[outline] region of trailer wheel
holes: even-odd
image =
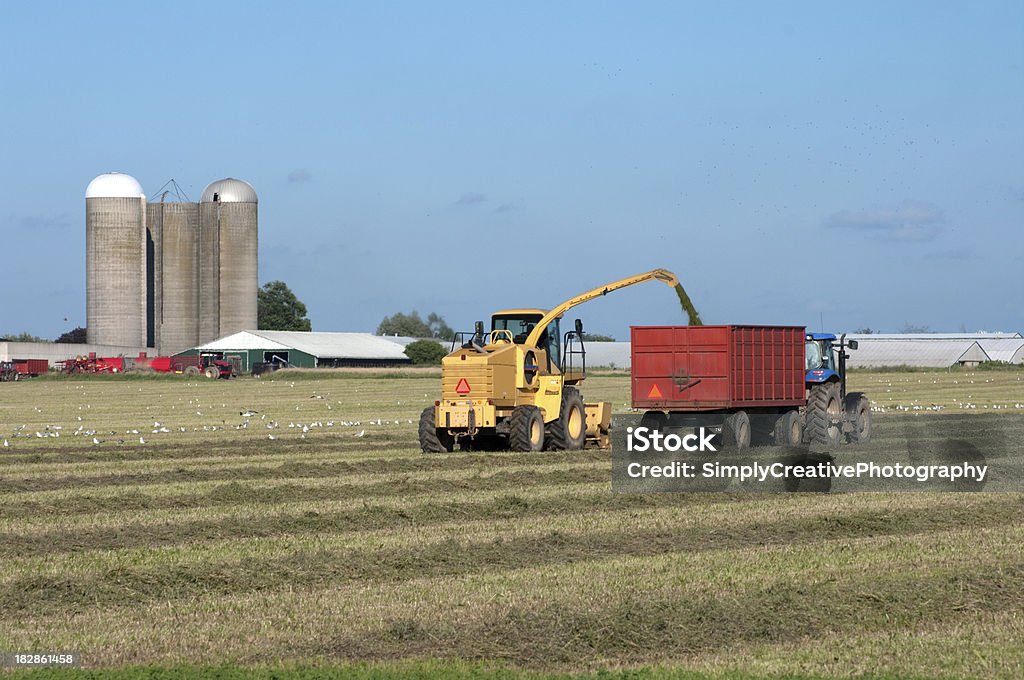
[[[426,408],[421,414],[418,431],[421,450],[426,453],[438,453],[451,452],[454,448],[454,437],[446,431],[439,431],[436,427],[436,416],[435,407],[431,406]]]
[[[205,371],[205,376],[210,379],[217,379],[221,376],[220,371],[216,366],[209,366]]]
[[[738,411],[727,416],[723,424],[722,433],[724,444],[727,446],[733,446],[738,449],[742,449],[749,448],[751,440],[751,429],[748,415],[743,411]]]
[[[525,452],[540,451],[544,448],[545,434],[544,422],[539,408],[531,405],[523,405],[515,408],[510,418],[509,442],[511,450]]]
[[[834,382],[817,384],[812,387],[808,400],[804,436],[808,442],[829,446],[836,446],[840,443],[841,433],[841,420],[842,416],[838,385]]]
[[[185,368],[184,373],[186,376],[193,377],[197,377],[201,374],[201,370],[196,366],[189,366]]]
[[[851,418],[853,429],[845,435],[848,443],[865,443],[871,440],[872,418],[869,401],[865,393],[854,392],[847,394],[844,406],[844,411],[847,417]]]
[[[586,417],[583,399],[575,387],[564,387],[560,409],[560,417],[547,425],[545,435],[545,448],[552,450],[578,450],[583,448],[586,436]]]
[[[773,430],[773,441],[776,446],[797,446],[802,442],[803,430],[798,413],[796,410],[783,413],[776,421]]]

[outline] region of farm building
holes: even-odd
[[[405,354],[403,345],[390,339],[365,333],[272,331],[255,330],[237,332],[179,354],[192,355],[199,353],[215,353],[226,358],[236,356],[240,358],[243,372],[251,371],[254,363],[273,363],[296,368],[339,367],[383,367],[409,364],[409,359]]]
[[[988,338],[978,340],[979,344],[989,357],[991,361],[1019,364],[1024,363],[1024,338],[1017,337],[1015,338]]]
[[[975,366],[990,359],[977,340],[894,340],[859,340],[859,349],[849,351],[848,365],[852,368],[872,368],[901,366],[946,368],[953,366]]]
[[[849,334],[846,338],[858,340],[859,349],[850,352],[849,364],[851,368],[868,367],[904,366],[946,368],[952,366],[974,366],[985,361],[1001,361],[1009,363],[1024,363],[1024,340],[1019,333],[980,333],[875,334]]]

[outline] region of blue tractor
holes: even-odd
[[[805,350],[807,401],[804,417],[803,441],[830,446],[839,444],[844,434],[849,443],[868,442],[871,435],[871,415],[870,402],[863,392],[847,392],[846,360],[850,357],[846,349],[856,350],[858,346],[856,339],[847,341],[845,333],[838,338],[832,333],[807,333]]]

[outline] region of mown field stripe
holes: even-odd
[[[415,550],[445,540],[480,542],[492,540],[543,536],[555,531],[576,535],[588,532],[632,531],[638,528],[661,530],[713,529],[721,533],[769,519],[781,523],[826,515],[834,520],[855,512],[889,512],[893,511],[944,512],[950,505],[948,496],[916,494],[894,498],[877,494],[861,496],[857,504],[843,504],[828,496],[804,495],[779,503],[766,504],[760,496],[715,495],[700,503],[605,509],[591,506],[584,513],[570,512],[546,515],[543,522],[524,522],[518,517],[463,519],[426,526],[414,525],[332,533],[292,533],[271,537],[227,538],[177,543],[170,546],[75,550],[56,563],[50,554],[7,558],[7,573],[0,576],[0,582],[26,575],[45,575],[76,574],[105,569],[118,569],[124,566],[166,566],[191,562],[238,561],[294,552],[374,548]],[[985,500],[982,496],[963,495],[958,506],[965,512]]]
[[[578,483],[589,484],[608,482],[610,473],[606,463],[558,469],[536,468],[501,470],[484,476],[475,471],[457,470],[433,478],[360,475],[357,480],[324,484],[301,484],[290,481],[268,485],[256,485],[237,482],[212,484],[205,492],[193,493],[151,494],[138,489],[126,491],[118,484],[116,493],[105,495],[87,493],[39,500],[7,501],[0,505],[0,520],[10,520],[113,511],[227,507],[248,504],[282,505],[293,502],[336,501],[360,498],[371,498],[392,494],[419,496],[470,491],[482,491]],[[298,478],[289,476],[288,480],[322,481],[320,477]]]
[[[715,526],[649,529],[639,526],[620,531],[591,531],[581,534],[561,532],[477,542],[450,539],[418,547],[299,551],[280,557],[265,557],[225,563],[194,562],[189,564],[136,567],[127,565],[100,573],[71,576],[28,576],[0,585],[0,610],[15,613],[54,613],[98,603],[128,607],[145,601],[294,587],[310,587],[343,582],[375,583],[513,569],[539,565],[580,562],[611,556],[652,556],[668,553],[739,549],[754,545],[769,546],[817,543],[837,539],[847,540],[877,536],[893,537],[963,526],[978,528],[999,527],[1020,519],[1019,503],[1004,503],[938,518],[932,512],[911,511],[854,512],[840,518],[815,516],[798,519],[772,520],[753,518],[747,523],[732,525],[726,533]]]
[[[134,486],[162,484],[186,481],[245,480],[269,479],[286,476],[303,477],[316,477],[354,475],[376,472],[388,474],[432,471],[469,466],[484,468],[509,467],[523,465],[523,454],[495,453],[469,455],[431,456],[416,456],[400,455],[350,461],[341,456],[337,460],[322,462],[308,462],[300,456],[293,461],[270,466],[252,465],[206,468],[201,466],[191,467],[180,466],[151,473],[142,472],[111,473],[95,475],[41,475],[25,474],[19,477],[0,476],[0,492],[22,492],[118,485]],[[606,451],[591,451],[561,453],[534,457],[537,466],[562,464],[569,461],[592,462],[611,459]]]
[[[815,544],[621,558],[567,565],[530,567],[520,571],[419,579],[388,587],[360,584],[324,590],[287,589],[274,592],[197,598],[190,601],[157,601],[128,609],[97,606],[53,616],[25,615],[9,622],[10,640],[15,645],[45,631],[50,641],[72,647],[88,638],[88,649],[106,664],[179,661],[206,662],[232,658],[246,663],[316,658],[342,659],[350,652],[362,659],[399,658],[414,644],[416,657],[505,658],[518,664],[552,668],[587,668],[621,658],[623,663],[675,662],[724,648],[722,641],[788,643],[835,634],[861,636],[897,623],[902,629],[948,621],[949,612],[1013,612],[1024,583],[1024,568],[997,532],[981,532],[976,543],[984,558],[976,565],[946,536],[881,537],[872,544],[825,547],[830,553],[840,547],[842,559],[834,561]],[[258,650],[247,642],[253,620],[262,623]],[[562,647],[568,654],[551,657],[549,643]],[[537,642],[542,655],[528,655],[529,641]],[[433,653],[423,647],[430,639],[438,643]],[[689,645],[695,627],[699,644]],[[511,643],[502,648],[502,635]]]

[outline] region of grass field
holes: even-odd
[[[637,677],[831,677],[835,676],[1020,678],[1024,661],[1024,494],[612,494],[608,452],[420,454],[415,445],[416,418],[438,393],[434,373],[399,376],[349,372],[224,381],[144,380],[49,380],[0,386],[0,628],[0,651],[76,651],[90,668],[127,667],[127,674],[232,678],[238,667],[278,668],[276,677],[317,677],[328,671],[372,677],[508,676],[647,668]],[[852,379],[874,398],[879,438],[924,411],[961,419],[980,413],[1024,414],[1024,371],[863,373]],[[608,374],[587,380],[587,399],[609,399],[620,412],[628,407],[629,377]]]

